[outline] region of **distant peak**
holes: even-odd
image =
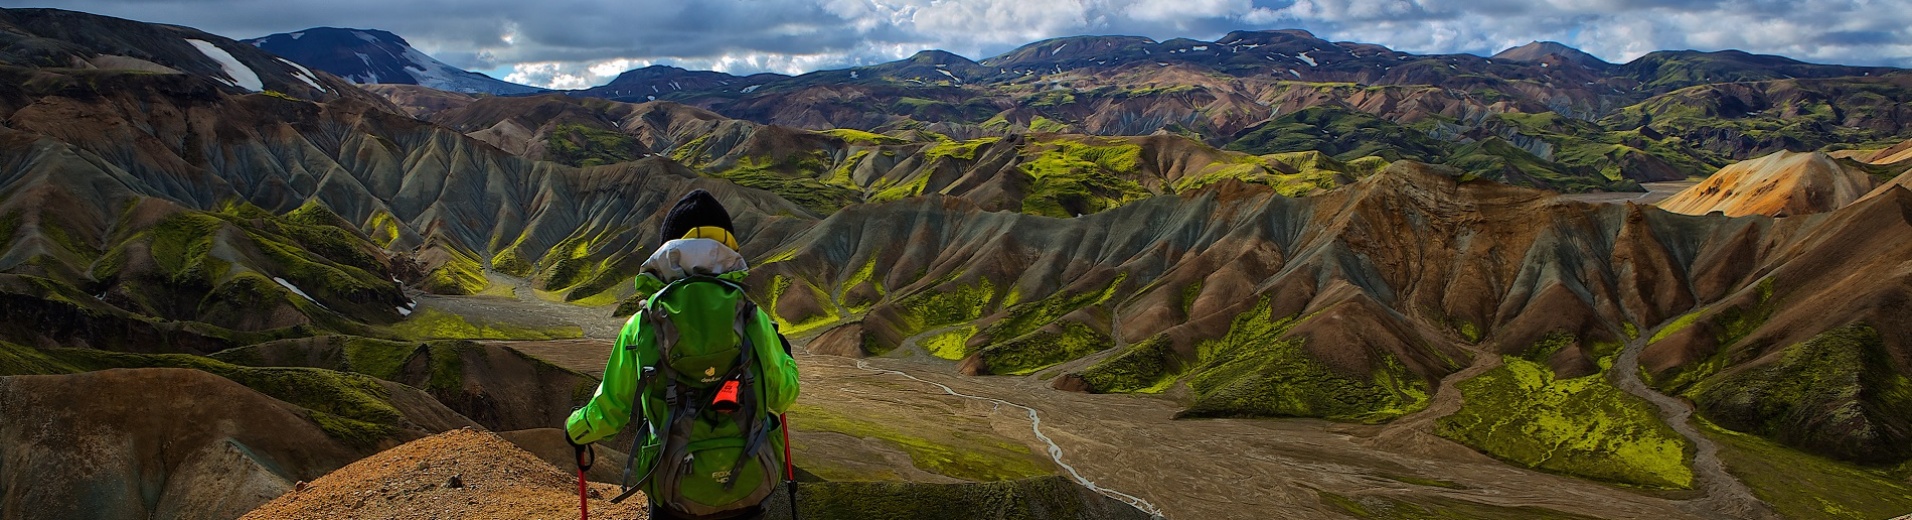
[[[1300,40],[1322,40],[1309,31],[1301,29],[1280,29],[1278,30],[1246,31],[1232,31],[1216,42],[1224,44],[1247,41],[1246,42],[1266,41],[1276,37]]]
[[[280,33],[254,39],[254,41],[280,37],[296,39],[314,36],[325,38],[352,37],[369,42],[387,42],[410,47],[409,43],[403,38],[386,30],[331,27],[313,27],[307,29],[285,33]]]
[[[1539,62],[1550,56],[1557,56],[1566,61],[1586,66],[1609,65],[1606,61],[1573,47],[1555,41],[1534,41],[1527,44],[1505,50],[1492,56],[1492,59],[1511,62]]]
[[[973,63],[973,61],[965,57],[946,51],[935,49],[918,51],[908,59],[910,62],[939,64],[960,63]]]

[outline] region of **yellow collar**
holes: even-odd
[[[718,226],[701,226],[690,230],[683,236],[679,239],[693,239],[700,238],[716,240],[734,251],[741,251],[736,239],[730,231]]]

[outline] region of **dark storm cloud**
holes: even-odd
[[[521,0],[280,0],[63,0],[59,2],[0,0],[0,6],[54,6],[149,21],[183,24],[238,38],[323,26],[388,29],[453,65],[508,74],[515,81],[572,88],[602,83],[623,70],[658,63],[739,73],[772,71],[788,73],[883,62],[935,47],[979,59],[1040,39],[1081,34],[1130,34],[1162,39],[1177,37],[1214,39],[1232,30],[1302,28],[1333,40],[1372,42],[1412,52],[1466,52],[1486,54],[1534,40],[1557,40],[1619,63],[1658,49],[1741,49],[1820,62],[1912,66],[1912,8],[1880,0],[887,0],[563,0],[536,2]]]
[[[1876,30],[1863,30],[1859,31],[1837,31],[1825,33],[1819,36],[1817,42],[1834,45],[1855,46],[1887,44],[1898,40],[1900,36],[1888,31]]]

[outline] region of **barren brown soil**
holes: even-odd
[[[560,519],[577,517],[579,504],[575,478],[493,434],[465,428],[422,439],[386,451],[334,471],[247,514],[245,519],[365,518],[406,519]],[[621,504],[611,504],[608,499],[617,493],[616,485],[592,484],[591,515],[602,518],[645,519],[644,499],[637,495]]]

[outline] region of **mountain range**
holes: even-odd
[[[768,73],[742,76],[657,65],[625,72],[605,85],[566,94],[625,102],[674,101],[735,119],[812,130],[924,130],[962,139],[1038,131],[1118,136],[1163,133],[1187,136],[1214,146],[1260,153],[1322,150],[1345,162],[1371,154],[1449,164],[1505,182],[1570,191],[1635,189],[1634,183],[1701,177],[1728,164],[1778,151],[1850,146],[1886,147],[1906,135],[1912,76],[1891,68],[1821,65],[1735,51],[1660,51],[1614,65],[1556,42],[1535,42],[1486,58],[1468,54],[1417,55],[1370,44],[1325,41],[1305,31],[1233,32],[1215,41],[1109,36],[1068,37],[1041,41],[978,62],[943,51],[925,51],[897,62],[789,76]],[[315,57],[310,66],[353,78],[366,77],[369,64],[396,71],[424,58],[393,35],[359,31],[343,45],[278,35],[262,39],[297,55],[361,56],[361,60]],[[407,50],[375,53],[348,51],[369,44]],[[403,59],[366,59],[374,53]]]
[[[442,62],[414,48],[403,38],[386,31],[317,27],[291,33],[280,33],[242,41],[254,46],[312,68],[325,71],[357,84],[399,84],[420,85],[440,90],[472,94],[511,95],[542,92],[546,89],[505,82],[479,73],[467,71]]]
[[[1097,36],[1048,40],[978,62],[938,51],[879,66],[783,77],[642,68],[594,90],[521,96],[460,95],[417,86],[359,87],[324,68],[206,32],[59,10],[0,9],[0,313],[0,406],[29,420],[0,424],[0,495],[9,513],[64,515],[75,492],[96,493],[116,517],[231,516],[380,450],[466,425],[504,431],[552,424],[594,386],[594,378],[510,348],[461,339],[550,339],[576,331],[502,327],[432,305],[513,294],[628,316],[637,304],[630,285],[670,203],[693,188],[715,192],[734,215],[755,299],[813,354],[922,358],[966,375],[1015,377],[1035,387],[1171,398],[1183,419],[1307,417],[1352,429],[1406,423],[1515,466],[1674,496],[1751,487],[1757,511],[1838,518],[1827,501],[1880,517],[1912,506],[1912,192],[1903,115],[1910,76],[1896,70],[1819,65],[1741,53],[1660,52],[1617,66],[1544,42],[1495,56],[1414,55],[1292,31],[1236,32],[1214,42]],[[92,389],[190,387],[232,405],[146,422],[62,412]],[[1551,190],[1632,189],[1638,182],[1714,175],[1667,207],[1574,202]],[[101,471],[19,486],[85,455],[35,449],[47,443],[106,445],[170,434],[177,444],[146,440]],[[1828,490],[1807,497],[1760,465],[1797,456],[1822,462]],[[238,408],[270,409],[222,432],[201,427]],[[152,487],[113,468],[181,479]],[[248,431],[310,440],[311,452]],[[167,410],[192,408],[184,396],[162,395]]]

